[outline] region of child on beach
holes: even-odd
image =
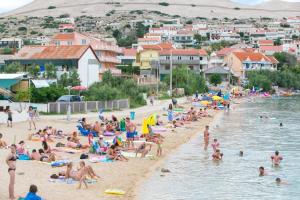
[[[279,155],[279,151],[275,151],[275,154],[271,156],[272,164],[275,166],[279,166],[280,162],[284,159]]]
[[[42,198],[36,194],[38,190],[36,185],[31,185],[29,189],[29,193],[26,195],[25,200],[42,200]]]
[[[7,146],[8,146],[6,142],[2,139],[3,135],[4,134],[0,133],[0,149],[3,148],[7,148]]]
[[[9,109],[11,108],[6,108],[8,109],[4,112],[6,112],[8,117],[7,120],[7,127],[11,127],[12,129],[12,120],[13,122],[12,114],[13,114],[11,110]]]
[[[159,137],[156,141],[157,147],[157,152],[156,156],[159,157],[162,155],[162,144],[163,140],[160,138]]]
[[[33,126],[36,131],[35,117],[36,115],[35,111],[34,111],[32,106],[29,106],[29,108],[27,112],[28,114],[29,128],[30,131],[32,127],[33,124]]]
[[[223,154],[224,153],[220,153],[222,152],[218,149],[215,149],[217,150],[213,153],[212,157],[214,161],[218,161],[222,160]]]
[[[214,139],[214,141],[211,145],[215,153],[217,149],[218,149],[220,145],[218,141],[216,140],[218,139]]]

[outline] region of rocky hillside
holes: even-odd
[[[191,0],[187,1],[179,0],[102,0],[42,0],[36,0],[31,3],[14,11],[0,15],[1,17],[8,16],[17,16],[21,15],[32,16],[58,16],[62,14],[69,14],[75,17],[84,15],[93,16],[104,16],[111,11],[114,10],[118,12],[127,12],[133,10],[153,10],[172,15],[177,15],[189,17],[196,17],[219,18],[227,17],[231,18],[266,17],[284,17],[300,15],[300,3],[293,3],[283,2],[279,0],[274,0],[255,6],[248,6],[234,3],[229,0]]]

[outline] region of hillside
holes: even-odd
[[[212,18],[216,17],[219,18],[228,17],[232,18],[264,17],[284,17],[300,15],[300,3],[295,3],[283,2],[279,0],[274,0],[255,6],[248,6],[234,3],[229,0],[192,0],[188,1],[178,0],[150,0],[146,1],[142,0],[118,0],[114,1],[100,0],[92,0],[88,1],[84,0],[35,0],[35,1],[23,7],[8,13],[1,14],[0,17],[9,16],[18,16],[22,15],[31,16],[56,16],[67,13],[75,17],[84,15],[97,16],[103,16],[111,10],[115,10],[120,12],[124,11],[124,12],[132,10],[156,10],[167,14],[191,17],[205,17]],[[166,6],[159,5],[160,2],[166,2],[170,4]],[[52,7],[54,9],[48,9]]]

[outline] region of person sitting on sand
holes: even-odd
[[[280,162],[284,159],[279,155],[279,151],[275,151],[275,154],[271,156],[271,158],[273,165],[278,166],[279,166]]]
[[[216,140],[218,139],[214,139],[213,143],[211,145],[215,153],[216,151],[219,147],[220,145],[218,141]]]
[[[222,152],[218,149],[215,149],[217,150],[213,153],[212,157],[214,161],[218,161],[222,160],[223,154],[224,153],[220,153]]]
[[[52,138],[51,140],[51,135],[48,133],[47,128],[45,130],[44,128],[41,134],[40,133],[41,141],[49,142],[53,142]]]
[[[48,163],[52,162],[56,160],[55,154],[52,153],[48,155],[45,153],[43,149],[39,149],[39,154],[41,155],[40,160],[42,162],[48,162]]]
[[[259,167],[259,176],[263,176],[267,175],[263,166]]]
[[[79,149],[84,149],[89,148],[89,145],[88,144],[84,145],[83,146],[80,142],[76,143],[71,140],[71,137],[69,137],[67,138],[67,142],[66,146],[70,148]]]
[[[47,142],[43,141],[42,143],[43,149],[46,154],[50,154],[51,153],[51,149],[49,145],[48,146]]]
[[[102,135],[103,133],[103,129],[102,131],[101,124],[97,121],[96,121],[93,127],[93,131],[97,133],[98,135]]]
[[[47,126],[47,131],[48,135],[57,135],[57,130],[51,126],[49,126],[48,128]]]
[[[205,116],[202,115],[204,114],[202,108],[200,108],[198,114],[197,112],[197,116],[200,118]]]
[[[123,148],[124,147],[124,143],[122,139],[120,129],[116,129],[115,136],[113,140],[113,145],[114,145],[119,148]]]
[[[31,155],[30,154],[30,159],[33,160],[40,161],[41,157],[41,155],[39,154],[40,153],[35,150],[37,149],[33,149]]]
[[[79,140],[78,133],[75,131],[74,131],[71,136],[70,141],[75,143],[79,143],[80,139]]]
[[[121,155],[120,151],[118,151],[115,145],[112,145],[108,148],[107,153],[107,158],[111,160],[127,161],[128,161],[128,159],[122,155]]]
[[[83,128],[87,130],[91,130],[92,127],[90,123],[89,125],[86,120],[86,118],[82,118],[82,119],[81,123]]]
[[[42,200],[42,198],[36,194],[38,191],[37,186],[35,185],[30,185],[29,192],[26,196],[24,200]]]
[[[112,121],[109,121],[106,125],[106,131],[109,132],[114,132],[114,126],[112,125]]]
[[[119,122],[116,116],[112,115],[112,124],[114,128],[114,129],[121,128],[118,126],[120,126]]]
[[[25,142],[24,141],[20,141],[18,146],[17,149],[17,154],[20,155],[29,155],[28,151],[25,149]]]
[[[98,140],[97,143],[98,149],[96,149],[97,154],[98,153],[102,152],[106,152],[108,147],[106,146],[108,146],[104,141],[104,137],[101,135],[100,135]]]
[[[3,148],[7,148],[8,145],[7,144],[3,139],[3,135],[4,134],[0,133],[0,149]]]
[[[136,152],[136,158],[139,152],[140,154],[141,152],[141,158],[145,158],[145,157],[151,150],[151,144],[149,149],[148,147],[147,149],[147,145],[146,142],[144,142],[137,148],[135,154]]]

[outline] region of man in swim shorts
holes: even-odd
[[[279,166],[280,162],[284,159],[279,155],[279,151],[275,151],[275,154],[271,156],[272,163],[276,166]]]
[[[134,143],[133,143],[136,130],[136,125],[132,122],[131,122],[129,117],[127,117],[126,120],[126,128],[127,134],[126,132],[127,144],[127,145],[129,149],[131,145],[133,149],[134,147]]]

